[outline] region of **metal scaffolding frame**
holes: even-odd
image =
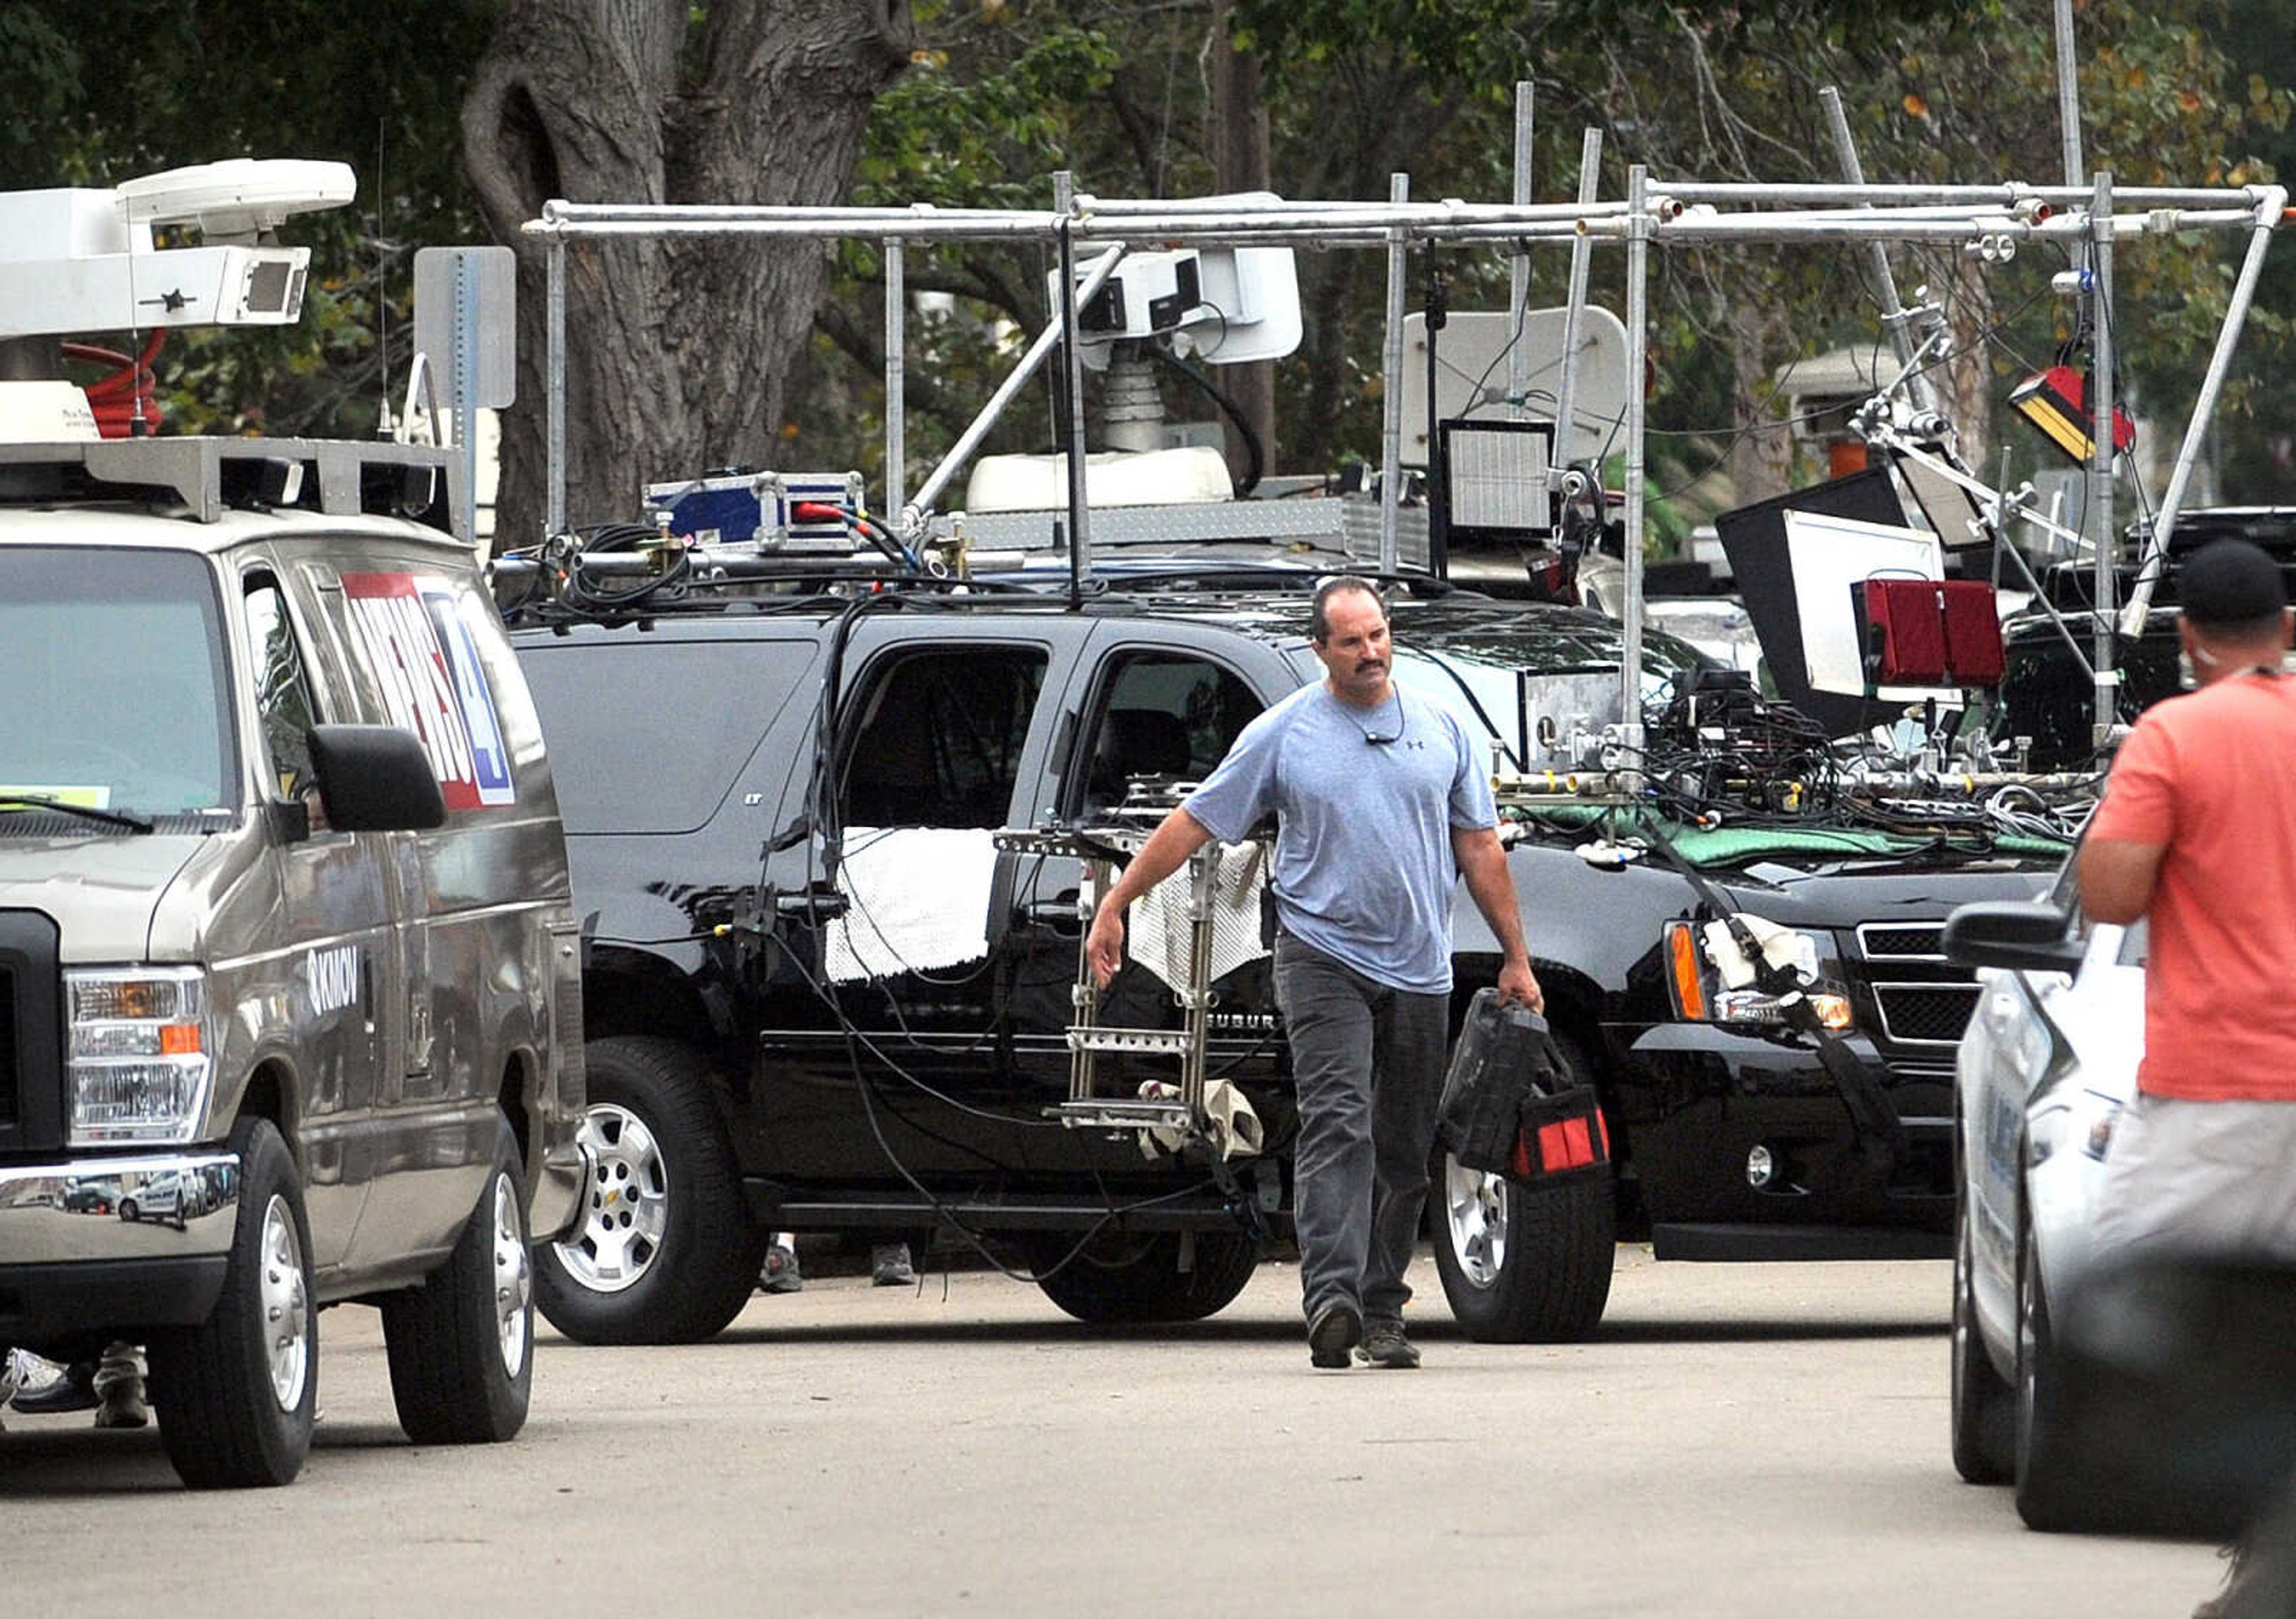
[[[1840,183],[1716,183],[1657,177],[1630,166],[1623,198],[1598,200],[1599,134],[1587,132],[1578,199],[1564,203],[1410,201],[1407,176],[1393,176],[1388,201],[1108,199],[1075,192],[1066,174],[1054,178],[1060,206],[1046,210],[858,207],[769,207],[548,202],[524,231],[544,241],[547,257],[548,531],[565,530],[566,252],[570,241],[712,235],[872,241],[887,263],[886,494],[912,533],[921,530],[938,496],[1128,248],[1314,245],[1383,249],[1389,257],[1380,569],[1396,572],[1404,281],[1413,248],[1483,245],[1523,259],[1542,244],[1571,250],[1567,333],[1585,300],[1588,249],[1616,244],[1626,249],[1628,376],[1646,374],[1650,251],[1702,244],[1868,243],[1879,261],[1890,242],[1950,242],[2003,259],[2028,242],[2056,241],[2082,247],[2108,299],[2112,253],[2118,243],[2199,230],[2248,230],[2251,242],[2150,541],[2130,610],[2141,617],[2254,292],[2269,236],[2287,214],[2287,192],[2277,185],[2209,188],[2118,186],[2102,171],[2087,185],[1882,185],[1861,183],[1845,127],[1836,130],[1837,152],[1850,177]],[[902,250],[947,241],[1038,242],[1050,253],[1074,254],[1083,277],[941,464],[904,501]],[[2099,735],[2112,714],[2113,591],[2112,322],[2094,320],[2092,503],[2107,516],[2096,550],[2100,617],[2095,658]],[[1639,759],[1644,456],[1644,390],[1630,386],[1627,406],[1622,680],[1629,759]],[[1078,458],[1072,455],[1068,538],[1073,568],[1089,570],[1089,538]],[[1069,344],[1072,451],[1086,448],[1076,379],[1078,345]],[[1518,97],[1517,163],[1528,165],[1529,96]],[[1565,352],[1562,407],[1570,406],[1577,357]],[[1516,196],[1529,195],[1529,175],[1517,175]]]

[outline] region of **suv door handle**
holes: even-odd
[[[1053,900],[1033,900],[1021,908],[1026,921],[1030,924],[1047,927],[1057,933],[1079,935],[1084,930],[1084,920],[1078,914],[1078,898],[1075,891],[1069,891],[1065,896]]]

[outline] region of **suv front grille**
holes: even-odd
[[[1952,1046],[1959,1042],[1976,1005],[1979,991],[1975,983],[1877,982],[1871,987],[1880,1013],[1883,1038],[1894,1043]]]
[[[1866,924],[1857,928],[1861,951],[1868,960],[1909,960],[1944,961],[1943,925],[1937,923],[1917,924]]]

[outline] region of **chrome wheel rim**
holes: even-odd
[[[1448,1153],[1445,1156],[1444,1198],[1451,1252],[1465,1281],[1478,1289],[1495,1287],[1503,1273],[1507,1255],[1507,1190],[1504,1177],[1464,1168]]]
[[[587,1190],[583,1223],[572,1240],[554,1245],[560,1263],[580,1286],[599,1293],[616,1293],[632,1286],[648,1273],[659,1254],[667,1216],[668,1181],[664,1156],[646,1124],[637,1114],[615,1104],[596,1104],[586,1111],[577,1138],[593,1153],[595,1169]]]
[[[514,1379],[525,1365],[530,1326],[531,1263],[520,1210],[517,1185],[510,1175],[499,1174],[495,1179],[493,1231],[494,1294],[501,1352],[505,1372]]]
[[[262,1311],[267,1365],[274,1397],[282,1411],[292,1413],[299,1407],[306,1389],[309,1365],[309,1313],[299,1238],[293,1215],[284,1197],[275,1193],[266,1205],[260,1238],[258,1299]]]

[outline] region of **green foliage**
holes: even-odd
[[[81,74],[81,58],[72,44],[37,6],[21,0],[7,0],[0,4],[0,60],[10,63],[11,90],[4,111],[0,111],[0,154],[37,150],[54,138]]]
[[[947,46],[923,52],[915,70],[879,98],[855,181],[855,200],[867,206],[929,201],[946,207],[1045,208],[1050,203],[1046,176],[1066,164],[1094,99],[1107,89],[1122,61],[1118,45],[1102,30],[1061,21],[1034,38],[1016,35],[999,43],[1019,47],[1011,61],[974,62],[971,75],[954,65]]]

